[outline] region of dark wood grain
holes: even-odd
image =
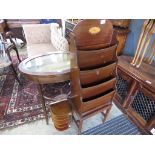
[[[83,71],[80,72],[80,80],[82,85],[88,85],[92,83],[96,83],[105,79],[109,77],[113,77],[113,73],[114,73],[116,67],[116,63],[112,63],[114,64],[111,64],[107,66],[95,69]]]
[[[111,44],[115,44],[116,42],[116,38],[118,43],[118,44],[116,52],[117,52],[117,55],[121,55],[123,54],[123,50],[125,46],[126,41],[129,31],[130,33],[129,26],[131,20],[129,19],[118,19],[116,20],[109,20],[112,22],[114,31],[113,32],[112,41],[111,39]],[[77,25],[77,23],[73,23],[67,20],[65,22],[65,35],[68,41],[70,42],[71,38],[71,33],[76,25]],[[72,42],[70,45],[71,49],[72,47]],[[81,21],[80,19],[79,21]]]
[[[117,45],[116,45],[106,48],[98,50],[94,50],[90,52],[91,51],[78,51],[78,59],[79,67],[82,69],[93,67],[95,67],[103,64],[104,61],[105,65],[107,63],[116,61],[116,55],[115,51],[117,47]]]
[[[155,68],[153,65],[149,65],[143,62],[141,66],[138,69],[130,64],[133,58],[129,56],[119,56],[118,59],[118,67],[117,65],[119,76],[121,76],[124,80],[128,81],[129,90],[128,88],[127,93],[127,94],[124,100],[120,99],[119,95],[116,93],[114,97],[114,101],[115,103],[122,112],[127,115],[130,120],[141,130],[143,131],[147,134],[151,134],[150,131],[154,126],[155,128],[155,113],[150,115],[152,115],[152,117],[148,120],[146,120],[131,106],[135,97],[137,92],[141,91],[146,98],[141,99],[146,103],[144,104],[150,104],[148,100],[146,100],[147,98],[153,101],[155,101]],[[150,111],[150,109],[144,109],[144,111],[149,113]],[[150,107],[145,107],[148,108]]]
[[[110,111],[112,104],[112,100],[115,93],[115,86],[116,80],[115,78],[117,59],[116,51],[117,45],[112,43],[117,39],[112,35],[113,33],[112,25],[109,20],[105,20],[105,24],[100,24],[101,20],[83,20],[76,25],[72,33],[71,39],[72,49],[71,47],[73,53],[76,53],[77,57],[76,58],[76,67],[72,68],[70,76],[71,80],[71,96],[76,96],[71,99],[71,103],[73,110],[73,114],[76,114],[77,117],[74,115],[74,120],[78,127],[78,133],[80,133],[82,128],[83,120],[88,118],[98,113],[102,113],[104,117],[103,122],[105,121]],[[100,30],[97,34],[93,35],[89,33],[89,30],[94,27]],[[113,42],[111,41],[113,37]]]
[[[134,57],[126,56],[120,56],[118,59],[118,65],[119,69],[120,69],[126,73],[139,82],[143,83],[143,85],[147,87],[150,91],[155,92],[155,67],[145,63],[142,63],[139,69],[136,68],[131,65],[130,64],[133,58]]]
[[[46,120],[47,125],[48,123],[48,116],[45,104],[45,102],[42,89],[42,84],[57,83],[67,81],[70,79],[70,70],[71,68],[64,70],[63,70],[59,72],[55,72],[51,70],[52,71],[47,72],[41,71],[43,72],[35,72],[27,69],[26,64],[30,61],[31,61],[40,57],[47,56],[52,56],[52,54],[64,54],[69,55],[71,59],[74,59],[74,53],[66,52],[52,52],[43,55],[39,55],[29,58],[26,59],[19,64],[19,69],[22,74],[29,80],[32,81],[37,84],[38,88],[38,90],[40,98],[43,108]],[[74,61],[72,64],[72,67],[74,67]],[[62,127],[56,127],[59,129]]]
[[[109,46],[111,43],[113,30],[112,29],[112,25],[110,21],[109,20],[105,20],[87,19],[89,20],[84,20],[79,22],[74,28],[73,31],[76,37],[75,39],[76,41],[76,45],[79,50],[99,49]],[[90,32],[92,28],[98,28],[99,30],[99,32],[94,34],[90,33]],[[102,21],[104,21],[103,23],[102,25]]]

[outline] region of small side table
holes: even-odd
[[[43,94],[42,88],[42,84],[58,83],[61,82],[68,81],[70,78],[71,61],[74,60],[75,55],[74,53],[66,52],[58,51],[60,52],[51,52],[43,55],[39,55],[31,58],[26,59],[19,64],[19,70],[23,73],[26,78],[32,81],[37,84],[38,88],[38,90],[44,111],[47,125],[48,123],[48,114],[46,109],[45,100]]]

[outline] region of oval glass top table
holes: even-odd
[[[70,73],[71,65],[73,65],[76,59],[74,59],[75,57],[75,53],[67,52],[63,52],[59,51],[57,52],[53,52],[47,53],[43,55],[38,55],[34,57],[26,59],[19,64],[19,69],[22,74],[28,79],[36,83],[38,87],[38,90],[42,104],[45,114],[47,125],[48,123],[48,115],[46,109],[44,97],[43,98],[42,85],[40,84],[57,83],[66,81],[70,79]]]
[[[19,68],[20,72],[24,74],[28,79],[40,84],[52,83],[61,82],[65,81],[69,79],[69,76],[71,65],[71,60],[73,60],[76,54],[69,52],[50,52],[52,53],[47,53],[43,55],[38,55],[34,57],[26,59],[19,64]]]

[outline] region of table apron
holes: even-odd
[[[24,74],[24,75],[28,80],[32,81],[37,84],[44,84],[53,83],[57,83],[66,81],[70,80],[70,73],[64,73],[66,74],[53,75],[39,76],[33,75],[33,76],[28,74]]]

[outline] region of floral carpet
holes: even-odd
[[[44,118],[44,116],[41,102],[40,102],[38,93],[37,89],[37,85],[32,82],[25,79],[23,75],[19,73],[19,78],[22,84],[20,86],[19,84],[12,75],[6,75],[0,76],[0,129],[2,129],[26,123],[40,119]],[[50,94],[54,96],[58,95],[60,87],[57,88],[59,89],[54,89],[59,85],[53,84],[51,88],[50,89]],[[2,71],[1,69],[0,74],[5,72],[5,73],[9,72],[7,67],[6,69]],[[63,89],[63,93],[64,93],[68,90],[65,89],[67,88]],[[17,66],[16,59],[15,61],[15,66]]]

